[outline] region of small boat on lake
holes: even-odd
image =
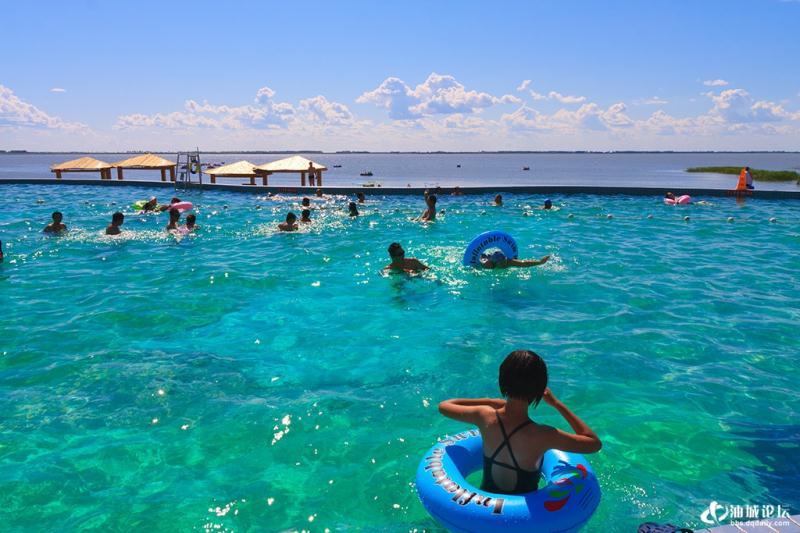
[[[362,171],[360,174],[360,176],[366,177],[373,176],[373,173],[370,171]]]

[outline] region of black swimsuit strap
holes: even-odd
[[[525,426],[531,423],[531,420],[526,420],[515,428],[510,434],[506,434],[504,425],[496,409],[495,413],[501,429],[504,439],[490,459],[492,462],[508,468],[513,468],[508,465],[499,462],[495,460],[497,456],[504,447],[508,447],[509,454],[515,466],[515,470],[524,470],[519,465],[514,455],[512,447],[511,448],[510,438]]]

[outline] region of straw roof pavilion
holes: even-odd
[[[254,170],[255,165],[246,160],[242,160],[234,163],[210,169],[203,170],[205,171],[203,172],[209,175],[212,183],[216,183],[216,178],[219,177],[234,177],[232,178],[244,177],[250,178],[250,185],[255,185],[255,180],[256,174]]]
[[[308,173],[309,179],[309,185],[314,186],[316,177],[316,186],[322,186],[322,172],[329,170],[325,166],[300,156],[292,156],[283,159],[254,167],[256,174],[262,177],[264,185],[267,185],[268,176],[274,173],[299,173],[301,177],[301,186],[306,186],[306,176]]]
[[[144,170],[157,169],[161,171],[161,181],[166,181],[166,170],[168,169],[170,173],[170,181],[175,181],[175,163],[159,156],[147,153],[114,163],[113,166],[117,168],[117,174],[118,180],[123,180],[123,169],[129,169]]]
[[[51,172],[55,172],[57,180],[62,178],[62,173],[69,172],[100,172],[101,179],[111,179],[111,171],[112,165],[103,161],[90,157],[83,157],[51,166]]]

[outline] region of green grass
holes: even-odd
[[[751,169],[750,170],[754,180],[761,181],[787,181],[800,180],[800,173],[788,170],[780,171],[757,169]],[[716,173],[738,175],[743,167],[693,167],[686,169],[687,172],[698,173]]]

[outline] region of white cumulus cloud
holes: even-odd
[[[519,92],[525,91],[530,85],[533,81],[529,79],[527,79],[522,81],[522,83],[515,89]]]
[[[54,87],[50,89],[50,92],[55,93],[65,93],[66,91],[66,89],[58,87]]]
[[[577,96],[563,95],[555,91],[550,91],[547,96],[549,99],[556,100],[563,104],[575,104],[582,103],[586,101],[586,97],[582,96]]]
[[[726,80],[720,79],[714,79],[712,80],[707,80],[703,81],[703,85],[705,86],[712,87],[717,87],[726,86],[730,84]]]
[[[52,116],[16,96],[12,90],[4,85],[0,85],[0,127],[7,126],[36,128],[57,129],[78,132],[89,132],[88,126],[84,124],[75,122],[67,122],[57,117]]]
[[[401,79],[394,77],[387,78],[375,89],[363,93],[357,99],[357,103],[370,103],[388,109],[390,118],[401,120],[416,119],[425,116],[440,114],[473,113],[498,104],[521,103],[519,98],[509,94],[498,96],[474,90],[468,90],[452,76],[432,73],[424,82],[412,88]]]

